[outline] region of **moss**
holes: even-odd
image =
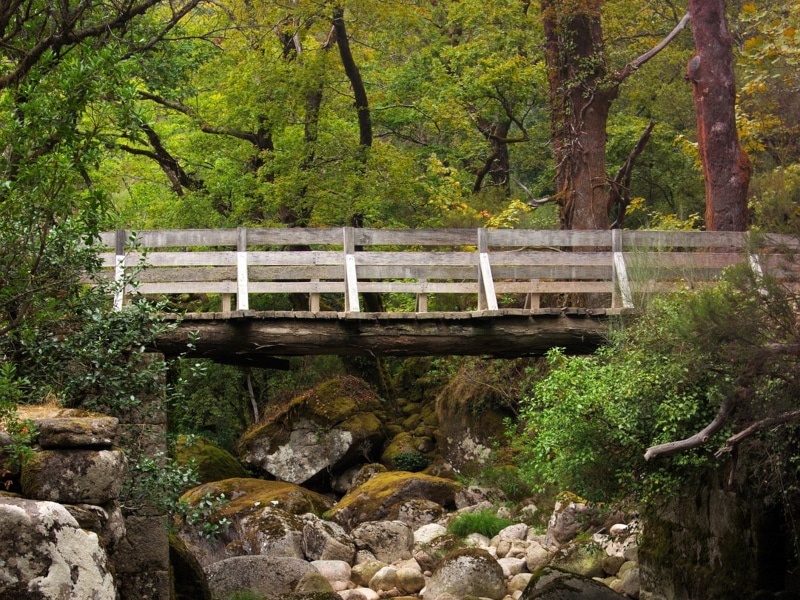
[[[332,507],[333,501],[325,496],[304,489],[292,483],[244,478],[233,478],[225,480],[209,483],[194,488],[183,495],[181,499],[194,507],[206,494],[216,497],[223,493],[228,500],[215,513],[214,518],[221,518],[236,514],[244,514],[251,513],[272,504],[285,511],[294,514],[303,514],[309,512],[319,515]]]
[[[273,408],[269,413],[265,414],[260,423],[255,425],[243,434],[238,445],[239,451],[245,453],[256,440],[270,440],[269,454],[274,452],[289,441],[290,423],[301,414],[323,427],[334,427],[353,418],[354,428],[361,419],[361,424],[373,428],[376,421],[380,426],[380,420],[371,413],[380,409],[380,401],[363,380],[353,377],[343,377],[325,382],[301,395]],[[365,429],[371,432],[375,429]]]
[[[228,452],[202,439],[188,440],[187,436],[179,436],[173,447],[173,456],[179,464],[185,465],[193,461],[198,473],[199,482],[204,483],[233,478],[247,478],[247,472],[241,464]]]
[[[41,480],[41,474],[43,466],[42,456],[40,452],[35,452],[27,460],[21,473],[20,484],[24,495],[28,497],[38,497],[39,495],[35,488]]]
[[[377,474],[363,484],[352,490],[339,501],[334,509],[325,514],[329,517],[351,523],[360,522],[368,517],[372,520],[377,520],[386,516],[393,505],[400,501],[416,498],[424,498],[445,506],[452,504],[454,496],[463,487],[459,483],[449,480],[424,474],[396,471]]]

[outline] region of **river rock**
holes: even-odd
[[[572,540],[581,531],[585,531],[592,523],[592,518],[597,511],[586,501],[573,494],[567,492],[559,495],[555,505],[554,510],[549,521],[546,536],[547,545],[562,545]]]
[[[204,568],[213,600],[225,600],[236,592],[254,592],[269,597],[293,592],[298,584],[305,575],[316,571],[310,563],[301,559],[285,557],[251,556],[238,556],[214,563]]]
[[[357,548],[369,550],[377,560],[389,563],[396,560],[411,558],[414,544],[413,530],[406,524],[400,521],[373,521],[362,523],[350,532]]]
[[[77,522],[63,506],[52,502],[43,502],[19,498],[0,497],[0,594],[0,598],[27,598],[39,600],[61,600],[65,598],[91,598],[95,600],[114,600],[116,593],[113,580],[108,568],[106,554],[100,545],[96,534],[81,529]]]
[[[435,522],[442,517],[445,511],[442,506],[430,500],[424,499],[411,499],[394,505],[387,516],[388,519],[402,521],[408,524],[415,530],[424,525],[431,524]]]
[[[370,588],[379,593],[389,591],[397,588],[397,570],[394,566],[387,565],[378,570],[371,579],[369,585]]]
[[[310,563],[328,582],[335,591],[341,591],[347,589],[351,576],[351,567],[349,563],[341,560],[315,560]]]
[[[382,423],[385,419],[379,399],[362,380],[352,377],[343,377],[322,384],[273,411],[258,425],[245,434],[240,441],[238,451],[245,463],[273,476],[277,479],[302,485],[315,477],[342,472],[381,446],[384,436]]]
[[[600,582],[550,567],[545,567],[534,574],[519,600],[620,600],[622,596]]]
[[[472,548],[456,550],[447,555],[439,566],[433,573],[424,591],[423,600],[435,600],[443,594],[449,594],[457,598],[462,598],[466,596],[474,596],[499,600],[506,595],[506,587],[502,569],[495,559],[485,550]]]
[[[21,481],[23,495],[31,499],[73,504],[103,504],[118,497],[123,484],[127,461],[123,452],[119,450],[102,449],[96,450],[62,449],[64,450],[44,450],[34,453],[22,468]]]
[[[358,586],[363,587],[369,587],[370,582],[377,572],[388,565],[384,562],[376,559],[372,559],[354,565],[351,570],[351,581]]]
[[[336,523],[322,520],[312,514],[302,515],[305,523],[303,530],[303,545],[306,558],[311,561],[320,560],[335,560],[344,561],[349,564],[353,562],[356,551],[355,543],[342,527]]]

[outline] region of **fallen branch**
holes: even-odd
[[[669,456],[687,450],[698,447],[708,442],[710,438],[722,428],[731,412],[732,404],[731,399],[726,399],[722,403],[716,415],[709,425],[699,432],[685,439],[666,443],[651,447],[647,449],[644,455],[645,460],[650,460],[659,456]]]
[[[782,425],[792,421],[800,419],[800,409],[792,411],[786,412],[776,416],[763,419],[752,424],[738,433],[728,438],[723,446],[715,453],[715,457],[719,458],[724,454],[730,452],[742,441],[747,438],[764,429],[778,425]]]

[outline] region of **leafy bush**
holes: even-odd
[[[626,327],[609,345],[591,356],[567,357],[557,350],[547,355],[551,371],[533,385],[533,393],[523,404],[519,429],[513,432],[520,445],[521,470],[537,490],[551,483],[598,502],[630,497],[646,501],[669,496],[681,488],[681,482],[718,464],[714,454],[733,431],[796,409],[800,388],[797,357],[790,352],[797,340],[792,294],[766,279],[758,281],[748,269],[732,269],[717,286],[697,292],[684,291],[653,302],[648,312]],[[736,407],[726,427],[699,446],[674,455],[667,461],[662,458],[646,461],[643,455],[648,447],[691,437],[712,422],[725,401]],[[765,454],[761,460],[770,464],[790,450],[759,444],[752,447]],[[773,483],[783,485],[774,472]]]
[[[393,464],[397,470],[413,472],[423,471],[431,462],[421,453],[413,451],[409,451],[407,452],[401,452],[395,455],[392,459]]]
[[[511,520],[499,516],[493,511],[488,509],[470,513],[465,513],[461,514],[457,517],[448,525],[447,532],[461,537],[465,537],[472,533],[478,533],[491,538],[498,534],[501,530],[513,524]]]

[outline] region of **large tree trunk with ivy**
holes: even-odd
[[[609,213],[606,166],[606,126],[610,106],[617,94],[618,82],[608,76],[603,57],[603,36],[600,11],[603,2],[599,0],[587,0],[577,4],[560,0],[542,0],[542,15],[546,40],[546,56],[548,71],[552,137],[556,162],[557,193],[563,229],[609,229]]]
[[[696,51],[696,55],[688,65],[687,77],[692,83],[696,111],[698,147],[703,166],[706,196],[706,229],[718,231],[744,231],[747,226],[747,193],[750,177],[750,161],[739,143],[735,118],[736,89],[733,68],[732,43],[726,20],[724,0],[689,0]]]

